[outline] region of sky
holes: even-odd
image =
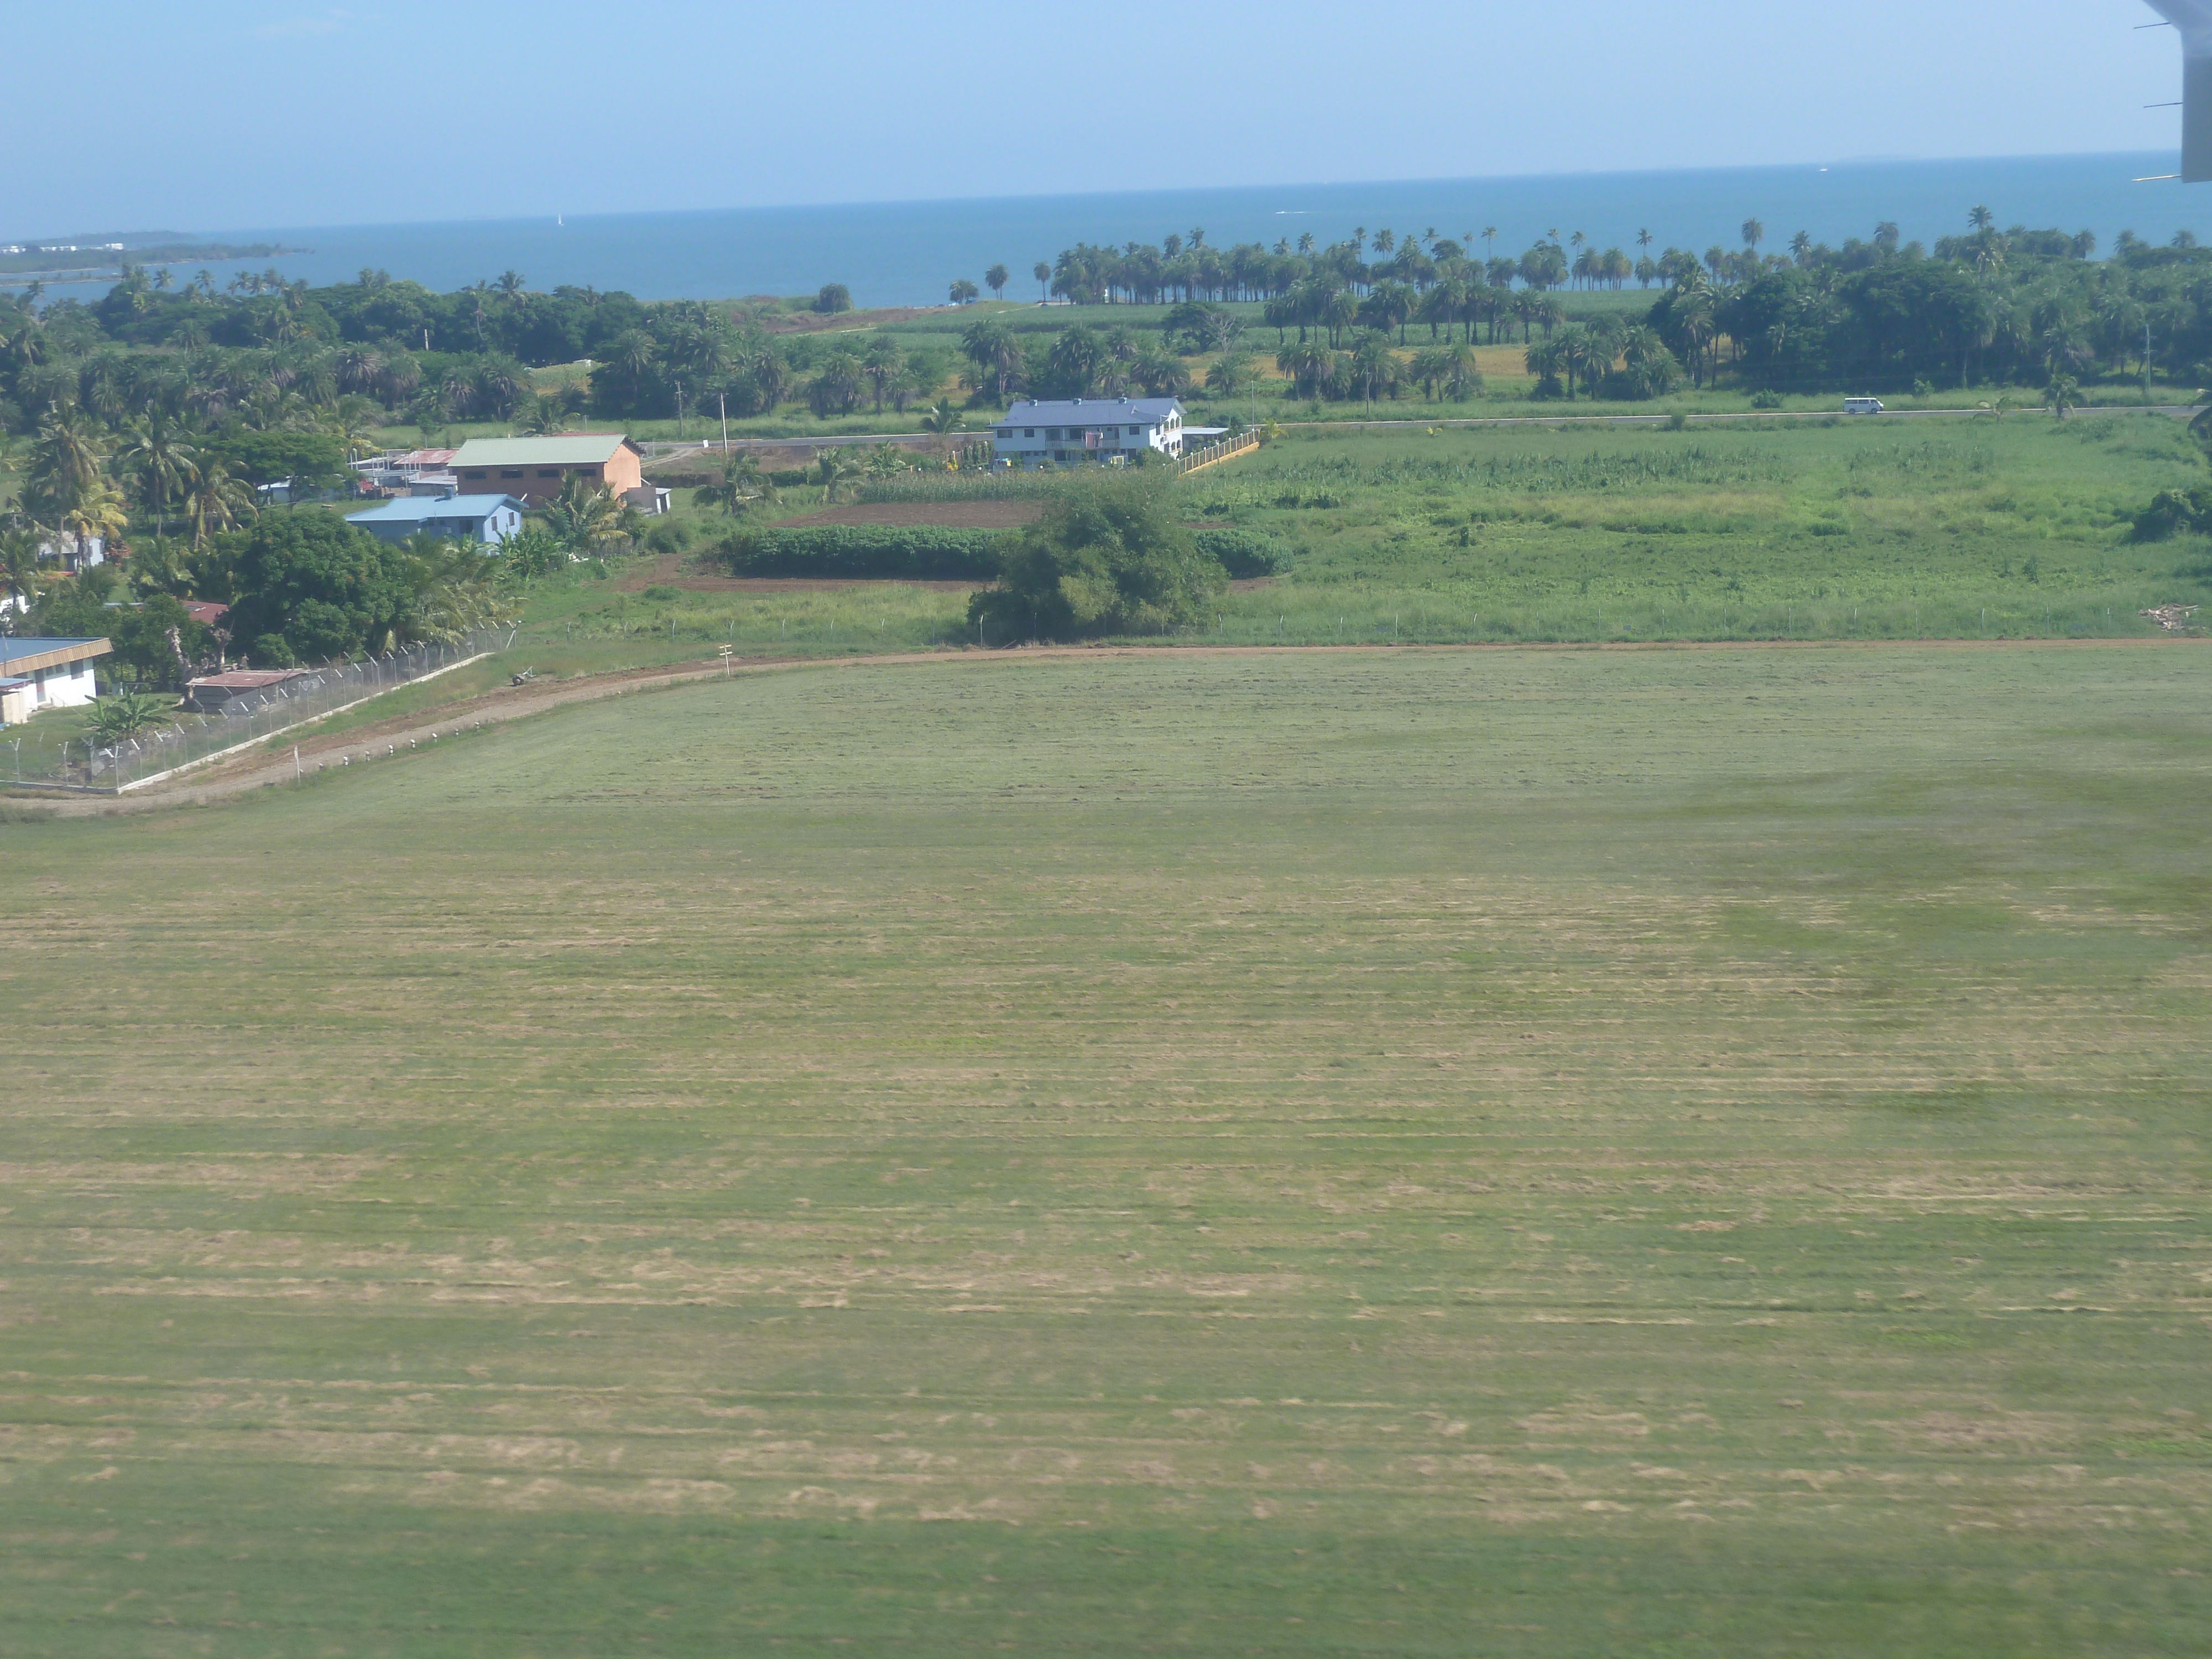
[[[81,0],[19,10],[7,30],[18,84],[94,53],[98,74],[67,96],[0,100],[0,239],[158,228],[212,233],[242,225],[324,225],[1278,183],[1474,177],[1790,162],[2160,149],[2178,143],[2179,110],[2142,106],[2179,97],[2179,41],[2139,0],[1405,0],[1373,9],[1303,0],[1152,10],[847,0],[823,7],[726,0],[438,0],[333,6],[284,0]]]

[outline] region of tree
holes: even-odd
[[[995,299],[1003,299],[1004,291],[1010,280],[1010,274],[1005,264],[994,264],[985,272],[984,283],[990,288]]]
[[[93,706],[92,728],[99,743],[112,746],[134,738],[163,721],[164,710],[159,698],[134,691],[95,700]]]
[[[156,514],[156,537],[166,534],[166,509],[173,496],[181,496],[198,477],[197,452],[176,422],[158,411],[133,422],[127,433],[120,459],[126,472],[135,478]]]
[[[1032,276],[1040,283],[1041,303],[1049,296],[1049,284],[1053,275],[1051,264],[1041,260],[1033,266]]]
[[[104,456],[99,451],[93,427],[75,411],[57,411],[40,422],[32,454],[26,483],[26,507],[58,517],[70,507],[80,495],[91,489],[103,479]]]
[[[2079,398],[2079,384],[2073,375],[2063,373],[2052,375],[2046,392],[2046,396],[2056,418],[2063,420],[2070,410],[2077,405]]]
[[[816,475],[823,489],[823,500],[825,505],[835,503],[839,489],[860,471],[858,465],[841,447],[830,447],[820,453],[816,459]]]
[[[40,540],[38,532],[25,524],[0,528],[0,624],[11,630],[19,606],[27,608],[36,597]]]
[[[128,510],[120,492],[103,477],[77,494],[61,515],[61,526],[76,541],[80,562],[88,556],[89,542],[96,537],[106,546],[112,546],[128,526]]]
[[[732,457],[725,465],[720,483],[702,487],[695,491],[695,500],[699,506],[718,507],[726,514],[735,517],[747,512],[756,505],[777,504],[781,498],[775,483],[761,468],[758,459],[750,453]]]
[[[185,504],[188,519],[192,527],[194,549],[203,548],[212,535],[232,529],[258,515],[258,496],[250,486],[232,476],[228,461],[221,458],[210,458],[200,468]]]
[[[566,549],[582,553],[598,552],[614,542],[628,539],[632,532],[631,520],[610,491],[590,484],[580,472],[564,478],[560,490],[545,509],[545,527]]]
[[[258,660],[321,661],[389,649],[398,641],[407,621],[414,587],[403,553],[333,514],[318,512],[266,515],[244,536],[232,562],[239,597],[228,620],[234,638],[252,641],[252,654]]]
[[[1159,489],[1134,479],[1101,483],[1058,498],[1050,504],[1042,520],[1001,544],[1000,580],[970,599],[969,622],[1000,644],[1024,636],[1071,638],[1103,634],[1152,634],[1196,621],[1206,604],[1226,586],[1227,575],[1218,560],[1200,551],[1188,532],[1174,521]]]
[[[837,314],[851,311],[854,306],[848,289],[842,283],[830,283],[822,286],[812,303],[812,309],[819,314]]]
[[[1755,217],[1746,219],[1741,228],[1742,240],[1747,248],[1755,252],[1758,246],[1765,236],[1763,222]]]
[[[903,365],[903,354],[895,339],[886,335],[879,335],[872,340],[861,355],[860,364],[862,373],[872,389],[876,412],[881,413],[887,388],[896,381]]]
[[[973,281],[964,278],[957,279],[949,286],[949,299],[951,303],[957,307],[971,303],[980,297],[980,289]]]

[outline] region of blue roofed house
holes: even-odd
[[[1137,453],[1150,451],[1171,458],[1181,456],[1186,436],[1202,429],[1185,428],[1182,406],[1176,398],[1015,401],[1006,417],[993,425],[994,458],[1003,464],[1030,469],[1044,465],[1127,465]]]
[[[348,522],[387,541],[399,542],[420,532],[446,539],[493,546],[521,530],[524,508],[521,501],[508,495],[456,495],[440,497],[412,497],[389,501],[348,517]]]

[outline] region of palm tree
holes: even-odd
[[[965,418],[949,400],[941,400],[922,412],[919,423],[924,431],[935,434],[946,441],[942,447],[948,456],[951,449],[950,437],[966,427]]]
[[[1047,263],[1040,260],[1033,267],[1032,275],[1040,283],[1041,302],[1048,298],[1049,291],[1048,286],[1052,276],[1052,267]]]
[[[1486,246],[1486,258],[1494,257],[1494,245],[1498,232],[1495,225],[1486,225],[1481,233],[1481,237]]]
[[[609,490],[589,484],[581,472],[565,478],[560,490],[545,509],[547,527],[565,546],[580,552],[595,552],[612,542],[628,538],[630,532],[623,507]]]
[[[11,631],[18,606],[27,608],[36,594],[36,581],[42,544],[38,531],[27,525],[19,524],[0,530],[0,592],[9,602],[0,605],[0,631]]]
[[[1010,280],[1010,274],[1005,264],[994,264],[984,275],[984,283],[992,291],[995,299],[1003,299],[1003,293]]]
[[[1741,228],[1741,236],[1747,248],[1755,252],[1759,243],[1764,240],[1765,233],[1763,223],[1757,217],[1752,217],[1744,222]]]
[[[31,497],[60,508],[100,478],[103,458],[96,448],[94,429],[73,411],[58,411],[40,423],[26,483]]]
[[[88,541],[96,537],[101,539],[104,546],[113,543],[128,526],[128,511],[120,492],[103,477],[89,488],[80,491],[61,515],[61,526],[76,541],[80,564],[86,559]]]
[[[1995,221],[1994,215],[1986,205],[1977,205],[1969,211],[1968,221],[1971,228],[1978,233],[1985,234],[1992,229]]]
[[[2046,393],[2054,416],[2062,421],[2078,403],[2079,384],[2073,375],[2063,373],[2052,375]]]
[[[216,457],[204,462],[185,506],[192,527],[194,549],[204,547],[210,535],[230,529],[256,515],[258,507],[254,490],[244,482],[232,477],[226,461]]]
[[[137,479],[156,512],[156,537],[166,535],[166,507],[172,493],[185,490],[197,477],[196,449],[185,441],[183,430],[167,416],[156,413],[131,424],[122,456],[125,470]]]
[[[871,342],[861,356],[861,370],[873,391],[875,412],[880,414],[883,408],[886,388],[896,381],[903,366],[903,353],[895,339],[888,336],[879,335]]]
[[[979,297],[980,291],[974,281],[963,277],[951,282],[949,289],[949,301],[957,307],[971,303]]]
[[[1813,246],[1812,240],[1807,231],[1802,229],[1791,238],[1790,246],[1792,256],[1801,267],[1804,265],[1808,258]]]
[[[833,447],[823,451],[816,459],[817,480],[823,485],[824,505],[834,504],[839,489],[860,469],[842,449]]]
[[[743,514],[757,504],[764,506],[780,503],[781,495],[773,479],[763,471],[756,456],[747,454],[732,458],[725,465],[721,483],[701,488],[695,492],[695,500],[701,507],[716,507],[730,516]]]

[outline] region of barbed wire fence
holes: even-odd
[[[167,722],[125,739],[106,744],[89,732],[64,736],[39,730],[0,737],[0,781],[24,788],[118,794],[314,721],[404,684],[429,678],[510,646],[516,629],[498,628],[477,630],[450,641],[422,643],[377,657],[331,665],[228,701],[213,713],[178,713]]]

